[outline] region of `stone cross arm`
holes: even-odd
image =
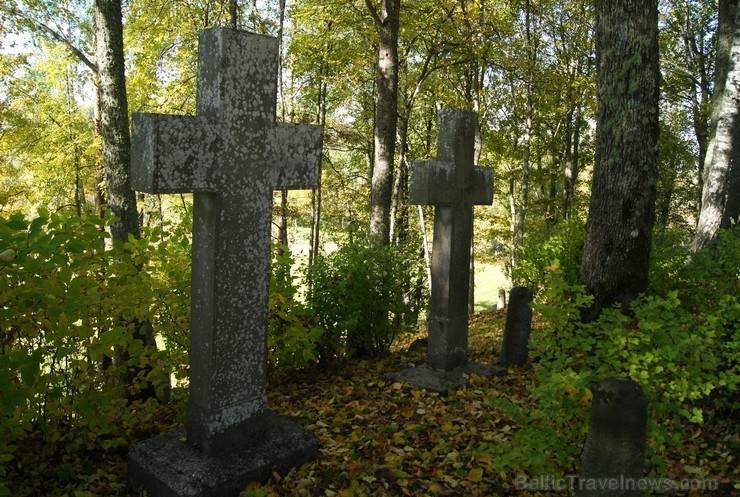
[[[265,128],[238,131],[214,117],[168,115],[144,113],[134,113],[132,119],[132,186],[134,190],[152,193],[203,192],[218,192],[227,184],[244,179],[267,182],[272,189],[296,189],[313,187],[318,183],[322,142],[322,128],[316,125],[272,123]]]
[[[461,186],[457,184],[457,177],[454,164],[449,162],[435,161],[413,161],[411,169],[411,176],[409,198],[410,203],[417,205],[449,205],[461,203],[469,205],[490,205],[493,201],[493,169],[489,167],[474,166],[472,175],[463,179]]]

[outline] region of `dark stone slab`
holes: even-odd
[[[647,402],[639,385],[632,380],[619,378],[611,378],[598,383],[592,388],[593,398],[589,428],[582,458],[581,472],[575,497],[641,497],[645,492],[640,486],[641,480],[644,476],[644,467],[647,426]]]
[[[449,391],[457,388],[467,383],[469,376],[472,374],[488,377],[500,376],[506,374],[506,369],[485,364],[479,363],[468,362],[465,367],[455,371],[436,370],[424,365],[390,373],[384,376],[386,381],[409,383],[431,392],[446,395]]]
[[[533,294],[531,290],[525,287],[515,287],[511,289],[507,311],[499,364],[504,367],[511,366],[523,366],[528,360],[528,345],[531,328],[532,316],[532,311],[530,304],[533,298]]]
[[[144,488],[150,497],[223,497],[238,496],[251,481],[266,482],[275,470],[283,476],[293,467],[300,465],[316,456],[318,444],[314,436],[299,425],[285,418],[268,412],[263,416],[262,427],[264,431],[249,444],[240,449],[214,453],[204,453],[187,441],[184,429],[147,440],[137,444],[129,454],[129,482],[133,490]]]

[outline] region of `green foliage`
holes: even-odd
[[[415,257],[416,251],[403,247],[381,247],[351,243],[333,253],[317,257],[308,274],[311,287],[309,301],[312,311],[319,319],[326,331],[322,344],[322,359],[329,359],[344,350],[353,355],[364,356],[380,354],[388,350],[394,338],[402,328],[409,316],[418,316],[418,310],[414,310],[410,296],[411,281],[418,281],[419,262]]]
[[[547,272],[546,267],[554,260],[563,261],[560,267],[566,282],[575,283],[578,279],[582,248],[585,237],[585,221],[577,216],[572,216],[567,220],[561,221],[551,227],[544,228],[530,233],[526,236],[523,246],[519,249],[519,261],[515,271],[515,285],[526,286],[535,290],[542,288],[547,279]]]
[[[3,323],[0,359],[0,459],[4,464],[9,462],[17,445],[33,440],[41,446],[40,459],[75,452],[97,451],[101,453],[123,449],[129,445],[130,431],[157,402],[127,408],[124,388],[134,392],[152,382],[162,396],[169,385],[168,374],[173,366],[164,353],[145,352],[143,342],[134,338],[140,323],[150,323],[156,333],[170,327],[172,315],[155,312],[163,307],[170,309],[182,304],[177,292],[172,292],[166,274],[176,271],[165,263],[158,269],[153,263],[159,250],[174,253],[166,245],[169,240],[160,229],[145,231],[147,239],[130,239],[128,244],[111,244],[104,228],[110,220],[94,217],[65,217],[40,209],[38,217],[28,222],[19,213],[0,220],[0,317]],[[133,368],[141,372],[131,385],[120,384],[121,372]]]
[[[282,369],[304,367],[318,360],[318,345],[324,331],[308,307],[297,298],[298,290],[297,283],[298,277],[292,271],[295,261],[288,247],[275,245],[272,250],[272,268],[269,297],[268,344],[268,360],[273,367]]]
[[[662,455],[667,448],[680,442],[686,423],[701,423],[707,411],[706,400],[712,396],[712,410],[722,406],[733,409],[738,407],[735,398],[738,387],[738,324],[740,320],[740,303],[736,292],[718,295],[714,303],[697,313],[683,305],[676,290],[662,296],[644,296],[633,302],[629,317],[615,308],[605,310],[597,321],[586,324],[580,323],[580,310],[588,306],[592,300],[581,287],[568,283],[557,263],[550,266],[545,288],[534,306],[544,320],[543,333],[536,338],[540,355],[535,366],[537,385],[531,393],[538,408],[525,414],[510,400],[492,399],[492,404],[510,414],[522,426],[515,436],[514,445],[521,448],[517,453],[501,454],[500,469],[544,475],[555,468],[576,465],[585,432],[590,400],[589,385],[610,377],[631,378],[641,385],[649,403],[649,455],[653,470],[659,474],[666,470]],[[547,447],[547,457],[530,455],[526,449]]]

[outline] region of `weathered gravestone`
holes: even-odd
[[[533,298],[532,291],[525,287],[513,287],[510,292],[499,363],[502,367],[513,366],[523,366],[528,361],[528,343],[531,329],[532,311],[530,304]]]
[[[267,479],[275,467],[280,473],[315,456],[318,447],[315,437],[296,424],[267,410],[266,383],[266,342],[272,196],[274,189],[307,188],[319,183],[322,127],[275,123],[278,43],[274,38],[221,28],[199,31],[197,116],[133,114],[132,188],[151,193],[194,192],[191,317],[190,389],[185,432],[176,432],[142,442],[130,453],[129,476],[133,488],[143,487],[155,496],[236,496],[250,481]]]
[[[499,289],[498,295],[497,306],[497,310],[501,310],[506,308],[506,291],[503,289]]]
[[[474,165],[474,148],[477,117],[475,113],[456,109],[443,109],[439,114],[437,161],[416,161],[412,164],[410,186],[410,203],[435,206],[430,304],[427,315],[428,347],[426,365],[393,373],[386,377],[394,381],[405,381],[434,392],[443,393],[464,383],[469,373],[491,376],[504,372],[498,367],[468,362],[468,296],[470,273],[470,249],[473,230],[473,204],[491,204],[493,197],[493,169]]]
[[[592,388],[593,398],[589,428],[582,458],[582,465],[576,493],[576,497],[641,497],[646,489],[646,483],[643,479],[647,425],[647,402],[638,384],[629,379],[614,378],[601,381]]]

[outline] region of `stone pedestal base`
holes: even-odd
[[[267,414],[264,436],[260,441],[237,450],[220,453],[203,453],[187,442],[184,429],[156,437],[137,444],[129,454],[129,482],[134,491],[142,487],[150,497],[222,497],[237,496],[251,481],[266,482],[274,470],[283,475],[291,468],[300,465],[316,456],[318,445],[316,438],[296,423],[274,414]]]
[[[479,363],[468,363],[464,367],[454,371],[448,371],[433,369],[425,365],[411,368],[387,374],[383,378],[389,381],[398,381],[413,384],[428,391],[446,395],[450,389],[454,389],[459,387],[466,383],[470,374],[476,374],[487,377],[500,376],[506,374],[506,369],[500,367]]]

